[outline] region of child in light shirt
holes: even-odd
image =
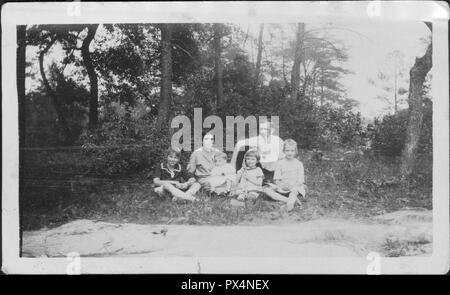
[[[241,201],[248,199],[256,199],[259,195],[262,190],[262,185],[264,177],[264,174],[261,168],[256,166],[260,159],[260,155],[256,149],[250,149],[245,153],[244,158],[244,166],[238,171],[237,176],[238,187],[236,193],[238,195],[237,199]]]
[[[298,153],[297,147],[297,143],[291,139],[284,140],[283,150],[285,157],[277,162],[275,166],[274,177],[274,184],[270,184],[269,187],[264,190],[264,193],[275,200],[285,202],[287,210],[290,211],[294,208],[295,204],[300,202],[298,198],[300,196],[305,197],[306,192],[304,182],[304,168],[302,163],[296,157]]]
[[[207,178],[211,186],[211,191],[218,195],[227,195],[231,190],[235,183],[234,184],[236,177],[236,173],[234,168],[231,164],[227,163],[227,157],[226,153],[222,152],[218,152],[213,156],[214,162],[214,167],[211,171],[211,175]]]

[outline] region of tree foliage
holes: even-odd
[[[167,127],[173,116],[183,114],[192,119],[195,106],[202,108],[203,116],[217,115],[224,120],[226,116],[267,116],[276,115],[280,117],[280,133],[283,138],[291,137],[298,141],[300,147],[307,149],[332,149],[337,146],[351,148],[360,148],[367,136],[361,115],[353,111],[356,102],[348,98],[340,79],[351,72],[342,65],[348,58],[347,49],[338,41],[304,24],[281,25],[271,24],[260,26],[258,36],[253,37],[236,25],[230,24],[170,24],[170,34],[162,34],[168,24],[99,24],[95,35],[89,35],[89,25],[39,25],[26,27],[26,46],[35,48],[42,57],[42,76],[28,77],[34,81],[47,80],[26,95],[26,112],[29,119],[26,124],[27,146],[37,147],[42,146],[75,145],[84,147],[87,154],[92,155],[93,172],[114,175],[123,172],[149,169],[170,142],[170,133]],[[373,145],[379,150],[396,150],[402,146],[403,116],[385,118],[378,128]],[[95,108],[98,113],[98,125],[89,130],[89,112],[94,107],[90,104],[92,76],[95,72],[98,82],[98,104]],[[28,70],[38,67],[36,62],[27,60],[25,64]],[[269,42],[278,35],[285,36],[280,44]],[[87,48],[93,69],[85,65]],[[162,58],[169,48],[171,52],[171,60]],[[162,111],[167,113],[158,124],[158,117]],[[397,141],[388,142],[389,138],[398,134]],[[256,48],[256,55],[252,54],[248,47]],[[162,75],[170,68],[171,76]],[[80,53],[85,40],[85,53]],[[170,90],[170,99],[161,99],[167,95]]]

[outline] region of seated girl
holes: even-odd
[[[235,193],[238,195],[237,199],[241,201],[248,199],[256,199],[259,195],[262,190],[262,185],[264,177],[264,174],[261,168],[256,166],[260,159],[260,155],[256,149],[250,149],[245,153],[244,158],[244,164],[242,168],[238,171],[237,176],[238,187]]]
[[[191,154],[189,163],[187,169],[190,174],[195,176],[196,181],[192,186],[187,192],[188,196],[192,197],[202,188],[207,191],[211,191],[211,186],[209,180],[208,180],[212,170],[214,167],[214,155],[220,151],[213,147],[214,141],[214,135],[211,133],[206,133],[203,137],[203,141],[202,146],[196,150]]]
[[[168,195],[172,196],[174,201],[179,200],[185,200],[194,201],[196,200],[189,191],[195,182],[195,177],[190,177],[188,172],[184,170],[179,162],[180,160],[181,152],[178,148],[170,147],[165,154],[166,161],[156,166],[153,172],[153,182],[156,187],[155,187],[154,191],[160,196]]]
[[[298,196],[305,197],[304,172],[304,168],[302,163],[296,157],[298,153],[297,144],[293,139],[288,139],[284,141],[283,150],[285,157],[277,162],[275,166],[274,177],[274,184],[270,184],[264,189],[264,193],[272,199],[286,203],[286,207],[288,211],[291,211],[294,207],[296,203],[300,203]]]

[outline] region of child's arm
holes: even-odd
[[[230,192],[233,184],[233,180],[231,179],[227,179],[226,182],[226,189],[229,193]]]
[[[233,184],[236,180],[236,171],[234,167],[232,165],[228,164],[227,163],[227,168],[225,174],[225,175],[227,179],[227,184],[229,179]]]
[[[197,161],[196,160],[196,154],[195,152],[191,154],[189,162],[187,166],[187,170],[190,174],[194,174],[195,173]]]
[[[281,160],[279,160],[275,165],[274,174],[274,178],[273,176],[274,182],[277,186],[280,185],[281,179]]]
[[[196,182],[196,180],[193,174],[188,171],[187,169],[183,169],[182,172],[182,179],[185,180],[184,182],[179,184],[177,187],[177,188],[181,189],[185,189],[189,187],[194,183]]]
[[[243,171],[244,171],[242,167],[237,173],[236,176],[236,182],[239,183],[243,175]]]
[[[259,170],[259,174],[257,176],[257,181],[256,185],[261,186],[262,186],[262,185],[264,178],[264,174],[262,170],[261,169],[260,167]]]
[[[304,167],[302,163],[303,162],[299,162],[299,168],[298,166],[299,173],[298,171],[299,175],[299,176],[297,184],[301,186],[304,184]]]

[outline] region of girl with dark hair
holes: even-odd
[[[202,147],[194,151],[191,155],[189,163],[187,167],[188,172],[194,175],[196,181],[186,193],[192,198],[198,191],[202,187],[208,191],[212,188],[207,178],[211,175],[211,172],[214,167],[214,155],[220,151],[213,147],[214,141],[214,135],[208,131],[203,137]]]

